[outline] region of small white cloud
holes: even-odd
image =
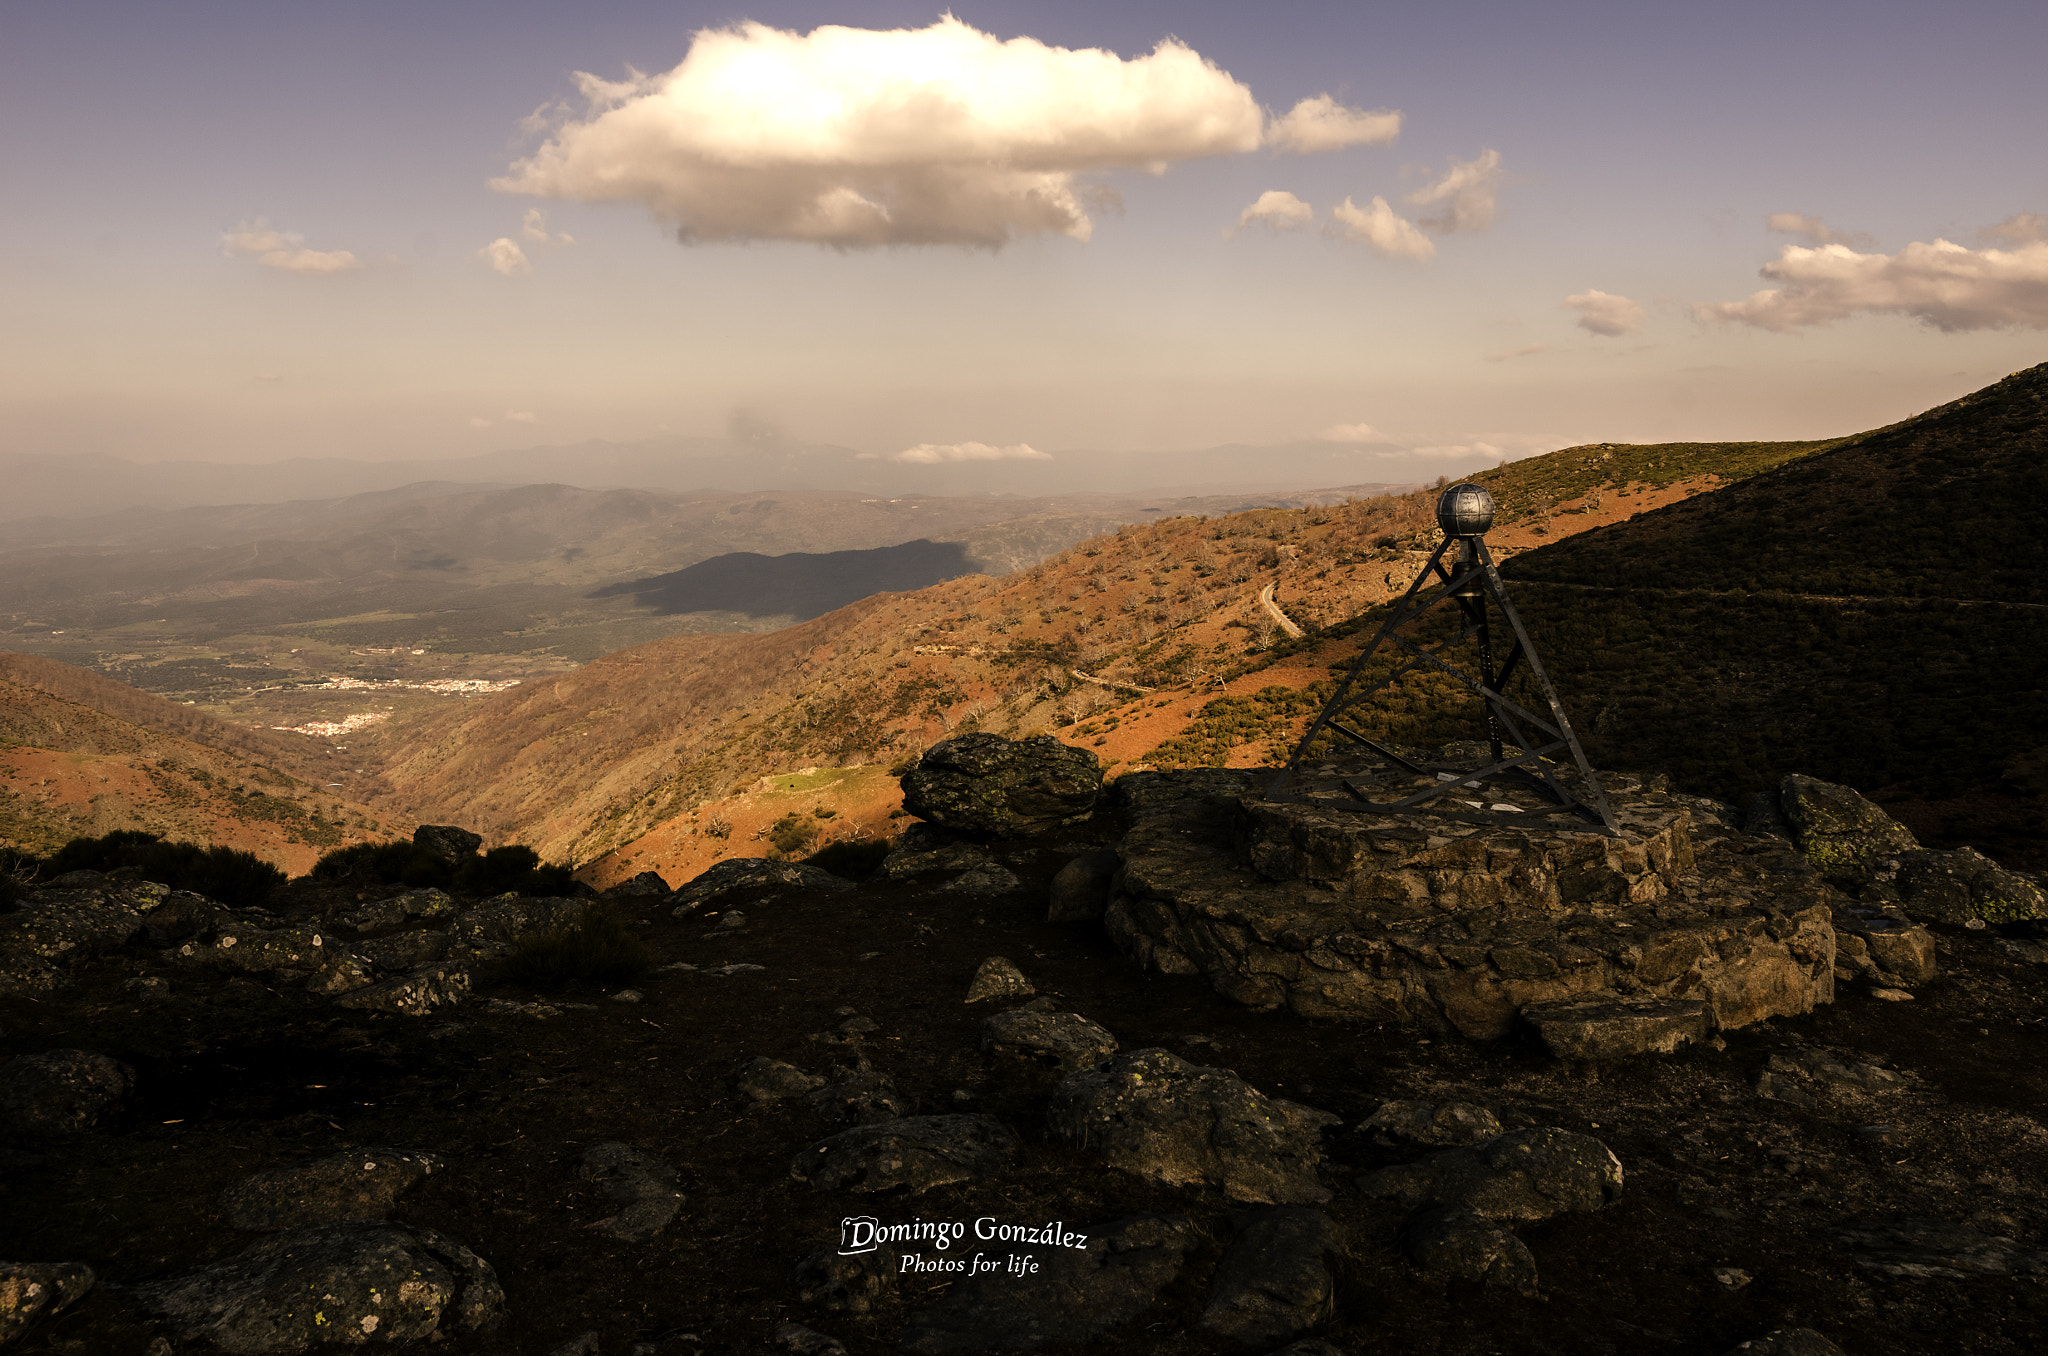
[[[1770,213],[1765,222],[1770,232],[1798,235],[1817,245],[1836,243],[1869,246],[1874,239],[1864,232],[1843,232],[1829,226],[1822,218],[1801,213]]]
[[[1383,255],[1425,262],[1433,258],[1437,247],[1411,222],[1397,215],[1383,197],[1375,196],[1367,208],[1361,209],[1347,196],[1331,213],[1332,220],[1325,231],[1342,238],[1361,242]]]
[[[1562,305],[1578,312],[1577,325],[1596,336],[1614,337],[1640,332],[1645,313],[1643,305],[1625,297],[1590,289],[1585,292],[1568,296]]]
[[[1492,362],[1508,361],[1537,355],[1550,351],[1552,346],[1548,344],[1536,343],[1505,350],[1486,355],[1486,360]]]
[[[1317,435],[1320,440],[1338,442],[1368,442],[1384,440],[1384,435],[1370,424],[1358,423],[1334,425]]]
[[[1818,247],[1784,246],[1780,259],[1764,266],[1761,275],[1782,285],[1754,293],[1744,301],[1696,306],[1695,314],[1703,320],[1741,323],[1782,333],[1822,325],[1859,313],[1907,315],[1945,333],[2013,327],[2048,328],[2048,240],[2006,249],[1973,250],[1940,238],[1930,243],[1913,242],[1894,254],[1860,253],[1838,243]]]
[[[479,416],[472,416],[468,422],[470,427],[474,430],[487,430],[492,427],[492,420]]]
[[[507,410],[504,416],[505,422],[532,425],[539,423],[538,415],[531,411],[515,411]]]
[[[1405,201],[1412,207],[1438,207],[1436,212],[1418,217],[1419,225],[1439,235],[1480,230],[1492,225],[1496,214],[1501,158],[1497,151],[1484,148],[1477,159],[1464,162],[1453,160],[1443,177],[1433,184],[1407,195]]]
[[[1381,109],[1369,111],[1343,106],[1327,93],[1299,101],[1286,115],[1274,121],[1267,129],[1266,142],[1282,152],[1309,153],[1332,151],[1355,145],[1382,145],[1395,141],[1403,125],[1403,114],[1398,110]]]
[[[574,244],[574,238],[566,233],[550,233],[547,227],[545,212],[538,208],[527,209],[523,217],[521,232],[522,238],[528,243],[541,246],[565,246]]]
[[[1470,459],[1480,457],[1500,459],[1510,455],[1501,447],[1481,439],[1466,443],[1424,446],[1413,448],[1402,454],[1382,454],[1424,457],[1434,459]]]
[[[1261,194],[1259,198],[1242,212],[1235,228],[1226,234],[1234,235],[1254,224],[1260,224],[1276,232],[1301,228],[1313,223],[1314,208],[1290,192],[1279,190],[1270,190]]]
[[[508,237],[500,237],[478,251],[477,256],[502,276],[510,277],[531,272],[531,264],[521,247]]]
[[[1176,161],[1254,150],[1262,140],[1264,116],[1248,88],[1174,38],[1129,61],[1103,49],[1068,50],[1022,36],[1003,41],[948,15],[922,30],[879,31],[827,25],[802,34],[751,22],[697,32],[681,64],[665,74],[610,81],[578,74],[587,109],[491,185],[501,191],[579,202],[638,202],[675,227],[683,242],[801,240],[845,249],[917,244],[999,248],[1015,237],[1055,232],[1086,241],[1092,229],[1090,192],[1075,176],[1118,167],[1160,172]]]
[[[921,444],[889,456],[888,460],[916,464],[932,464],[1008,460],[1052,460],[1051,455],[1024,444],[998,446],[975,442],[965,442],[949,445]]]
[[[2010,247],[2027,245],[2048,239],[2048,216],[2035,213],[2020,213],[1978,231],[1980,238],[1995,244],[2003,244]]]
[[[301,233],[278,231],[263,218],[241,223],[220,238],[224,254],[254,257],[260,266],[285,271],[316,274],[329,274],[358,268],[362,266],[352,252],[346,250],[322,251],[306,248]]]

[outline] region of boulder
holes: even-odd
[[[520,939],[526,936],[564,931],[578,925],[591,905],[589,900],[575,897],[524,897],[506,893],[487,900],[457,916],[448,929],[449,957],[460,959],[496,959],[509,954]]]
[[[17,1056],[0,1067],[0,1124],[23,1133],[49,1134],[89,1130],[111,1115],[135,1087],[135,1072],[130,1066],[99,1053],[75,1049],[57,1049]]]
[[[306,976],[329,965],[331,939],[316,926],[289,926],[271,929],[235,926],[201,940],[187,941],[172,953],[177,964],[250,974]]]
[[[1723,1356],[1845,1356],[1843,1350],[1816,1330],[1809,1328],[1786,1328],[1773,1331],[1761,1337],[1745,1341],[1726,1352]]]
[[[1525,1244],[1504,1226],[1465,1207],[1447,1206],[1419,1211],[1406,1222],[1397,1241],[1403,1252],[1424,1276],[1441,1285],[1470,1283],[1533,1297],[1538,1291],[1538,1274],[1534,1258]]]
[[[426,1015],[442,1007],[458,1003],[469,997],[471,976],[463,966],[442,964],[423,967],[408,974],[350,990],[335,1000],[338,1006],[371,1011],[382,1011],[417,1017]]]
[[[940,887],[940,893],[961,894],[976,897],[990,897],[1014,894],[1022,890],[1022,880],[1005,867],[995,862],[988,862],[969,871]]]
[[[618,1142],[600,1142],[585,1150],[579,1166],[579,1176],[599,1184],[617,1209],[615,1214],[585,1227],[630,1243],[645,1243],[656,1237],[678,1214],[684,1198],[678,1187],[679,1175],[673,1166],[653,1153]]]
[[[2048,1276],[2048,1252],[2025,1248],[2012,1238],[1985,1234],[1952,1221],[1902,1215],[1888,1215],[1851,1220],[1837,1230],[1837,1236],[1861,1269],[1901,1279],[1965,1279],[1970,1277],[2016,1275]]]
[[[415,844],[451,863],[457,864],[476,855],[484,843],[481,835],[453,826],[421,825],[416,828],[413,838]]]
[[[444,1165],[436,1155],[377,1146],[369,1146],[304,1164],[258,1173],[226,1189],[218,1199],[222,1212],[236,1228],[257,1232],[279,1231],[335,1222],[385,1217],[406,1190]]]
[[[249,1354],[299,1352],[317,1343],[342,1342],[352,1344],[430,1342],[483,1330],[504,1317],[504,1294],[492,1268],[463,1245],[433,1231],[378,1221],[352,1221],[306,1227],[271,1236],[231,1259],[173,1278],[136,1286],[130,1292],[148,1310],[160,1316],[181,1341],[205,1340],[226,1353]]]
[[[981,1023],[979,1046],[985,1054],[1020,1057],[1041,1066],[1057,1068],[1063,1075],[1099,1063],[1114,1054],[1118,1045],[1110,1031],[1074,1013],[1014,1010],[993,1015]]]
[[[893,1246],[848,1256],[828,1247],[804,1257],[796,1266],[794,1276],[800,1302],[830,1311],[857,1316],[867,1314],[894,1296],[897,1289],[897,1257]]]
[[[1209,1297],[1197,1327],[1250,1346],[1291,1339],[1329,1316],[1334,1309],[1335,1285],[1330,1263],[1343,1252],[1342,1234],[1333,1220],[1321,1211],[1294,1207],[1277,1207],[1258,1212],[1245,1223],[1224,1254],[1210,1282]]]
[[[1524,1010],[1521,1017],[1534,1028],[1552,1055],[1565,1060],[1591,1063],[1612,1061],[1648,1053],[1667,1054],[1711,1034],[1712,1015],[1705,1001],[1684,999],[1602,999],[1583,1002],[1533,1006]]]
[[[629,898],[668,895],[671,891],[664,878],[654,871],[642,871],[629,879],[608,887],[600,893],[602,898]]]
[[[1817,1049],[1788,1049],[1774,1053],[1768,1059],[1766,1073],[1787,1076],[1870,1094],[1902,1091],[1910,1085],[1906,1076],[1873,1063]]]
[[[1921,847],[1910,831],[1853,789],[1793,773],[1780,783],[1778,802],[1800,851],[1829,879],[1848,884],[1861,884],[1886,860]]]
[[[1027,998],[1035,994],[1035,988],[1016,966],[1005,957],[993,956],[985,959],[978,967],[972,979],[965,1000],[968,1004],[993,998]]]
[[[1537,1223],[1565,1213],[1586,1213],[1609,1204],[1621,1194],[1624,1176],[1620,1163],[1606,1146],[1593,1137],[1555,1128],[1542,1127],[1500,1135],[1476,1147],[1445,1149],[1414,1163],[1385,1168],[1359,1178],[1359,1186],[1367,1195],[1392,1200],[1413,1211],[1449,1206],[1467,1209],[1486,1219],[1504,1223]]]
[[[73,872],[22,898],[13,912],[0,916],[0,993],[49,991],[68,982],[66,968],[75,960],[121,947],[144,930],[144,917],[137,903],[153,906],[169,891],[165,887],[144,882],[128,883],[129,889],[94,872]],[[153,894],[137,888],[148,884]]]
[[[1384,1103],[1357,1128],[1384,1148],[1426,1147],[1431,1148],[1470,1146],[1485,1142],[1503,1133],[1503,1127],[1494,1113],[1483,1107],[1456,1101],[1438,1103],[1398,1100]]]
[[[1028,836],[1084,819],[1093,811],[1103,785],[1100,760],[1094,753],[1042,736],[1013,741],[990,733],[971,733],[935,744],[902,779],[905,812],[954,831],[997,837]]]
[[[1011,1257],[1024,1257],[1032,1269],[1018,1272],[1006,1256],[996,1270],[960,1278],[940,1301],[914,1315],[897,1339],[900,1349],[923,1356],[966,1350],[1028,1350],[1049,1345],[1089,1343],[1148,1315],[1159,1295],[1180,1275],[1185,1254],[1198,1244],[1199,1234],[1187,1219],[1176,1216],[1138,1215],[1095,1225],[1081,1235],[1087,1242],[1080,1248],[1058,1246],[1006,1249]]]
[[[337,915],[334,920],[337,926],[364,933],[400,926],[413,919],[433,919],[451,917],[458,909],[457,902],[445,892],[435,888],[418,888],[381,899],[367,902]]]
[[[1938,958],[1934,938],[1926,927],[1910,922],[1897,907],[1880,908],[1860,905],[1837,910],[1833,918],[1837,940],[1837,976],[1862,978],[1881,985],[1910,987],[1930,981],[1938,974]]]
[[[1234,1200],[1264,1204],[1323,1204],[1331,1195],[1317,1179],[1321,1130],[1341,1118],[1258,1093],[1231,1071],[1191,1064],[1160,1048],[1131,1052],[1067,1076],[1055,1090],[1047,1114],[1052,1131],[1126,1172],[1172,1186],[1215,1186]]]
[[[1909,917],[1959,925],[1980,919],[1987,923],[2009,923],[2048,917],[2048,892],[2024,877],[2002,867],[1967,846],[1953,851],[1914,851],[1898,855],[1896,869],[1878,869],[1862,898],[1896,902]]]
[[[0,1346],[5,1346],[17,1339],[40,1319],[54,1314],[74,1303],[93,1287],[97,1278],[92,1268],[81,1263],[34,1263],[0,1262]]]
[[[1050,886],[1047,921],[1053,923],[1088,922],[1099,920],[1107,906],[1113,880],[1121,862],[1114,850],[1104,848],[1085,853],[1068,862],[1054,877]]]
[[[855,883],[812,865],[761,858],[735,858],[718,862],[675,891],[675,917],[683,918],[730,893],[764,887],[795,888],[810,893],[851,891],[857,888]]]
[[[444,960],[451,944],[445,931],[430,929],[416,929],[358,941],[351,948],[364,960],[383,971],[412,970]]]
[[[867,1069],[837,1083],[817,1088],[807,1098],[822,1120],[829,1125],[870,1125],[900,1119],[911,1110],[910,1102],[901,1095],[888,1075]]]
[[[306,991],[321,995],[334,996],[360,989],[376,982],[376,972],[366,961],[352,953],[337,946],[332,948],[326,966],[312,975],[306,985]]]
[[[736,1088],[757,1102],[768,1102],[806,1095],[823,1086],[825,1080],[784,1062],[762,1057],[756,1057],[742,1064],[735,1081]]]
[[[792,1161],[791,1176],[817,1190],[844,1190],[869,1193],[903,1187],[917,1193],[948,1183],[974,1180],[1008,1169],[1022,1148],[1014,1132],[993,1116],[972,1114],[907,1117],[851,1129],[818,1142],[799,1152]]]

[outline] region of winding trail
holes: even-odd
[[[1302,628],[1290,619],[1278,605],[1274,598],[1277,583],[1269,583],[1259,592],[1258,601],[1262,607],[1290,639],[1299,639],[1305,634]]]

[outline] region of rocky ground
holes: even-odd
[[[632,989],[536,994],[497,977],[514,938],[583,917],[589,900],[452,900],[434,893],[294,887],[265,913],[235,912],[133,881],[75,878],[0,924],[13,991],[0,999],[5,1246],[0,1335],[24,1352],[272,1351],[324,1341],[430,1341],[446,1353],[959,1351],[1596,1353],[1825,1352],[1803,1328],[1858,1354],[2034,1350],[2048,1321],[2048,1095],[2039,923],[1928,922],[1936,974],[1913,985],[1842,950],[1832,1002],[1658,1055],[1591,1064],[1561,1061],[1525,1026],[1488,1042],[1391,1023],[1327,1023],[1232,1002],[1201,976],[1141,972],[1094,922],[1126,824],[1108,808],[1083,821],[977,846],[923,830],[857,887],[807,867],[727,864],[682,891],[611,896],[653,958]],[[1882,863],[1868,901],[1900,897]],[[857,1228],[895,1232],[864,1253]]]

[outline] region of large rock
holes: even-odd
[[[414,919],[448,919],[460,908],[453,897],[436,888],[419,888],[361,904],[334,917],[337,925],[359,932],[371,932],[400,926]]]
[[[459,1243],[432,1231],[383,1222],[353,1221],[302,1228],[270,1237],[233,1258],[181,1276],[134,1287],[132,1294],[145,1308],[161,1316],[182,1341],[206,1340],[222,1351],[246,1354],[299,1352],[319,1342],[346,1344],[432,1342],[485,1329],[504,1316],[504,1293],[491,1266]]]
[[[524,897],[508,894],[489,899],[456,917],[447,932],[450,957],[461,959],[496,959],[509,954],[522,937],[563,931],[578,925],[590,907],[590,900],[573,897]]]
[[[1780,783],[1778,803],[1793,831],[1794,841],[1810,862],[1831,880],[1852,884],[1861,883],[1887,859],[1918,850],[1920,845],[1910,831],[1852,788],[1793,773]]]
[[[2007,923],[2048,917],[2048,892],[2025,878],[2002,867],[1967,846],[1953,851],[1915,851],[1898,855],[1896,869],[1885,863],[1876,870],[1861,897],[1882,902],[1896,902],[1911,917],[1956,925],[1979,919],[1989,923]]]
[[[1609,1204],[1622,1193],[1624,1175],[1620,1163],[1606,1146],[1593,1137],[1554,1128],[1542,1127],[1500,1135],[1476,1147],[1445,1149],[1414,1163],[1385,1168],[1359,1178],[1359,1187],[1368,1195],[1392,1200],[1412,1210],[1455,1206],[1500,1223],[1537,1223],[1565,1213],[1587,1213]]]
[[[735,1087],[757,1102],[771,1102],[810,1094],[825,1085],[826,1079],[805,1072],[793,1065],[765,1057],[755,1057],[742,1064],[735,1079]]]
[[[810,893],[821,892],[839,893],[857,889],[855,883],[809,864],[760,858],[735,858],[718,862],[679,888],[674,895],[674,917],[684,917],[727,895],[738,891],[763,887],[794,888]]]
[[[1143,968],[1204,977],[1224,996],[1261,1010],[1289,1007],[1300,1016],[1453,1030],[1476,1040],[1505,1036],[1529,1008],[1599,999],[1704,1002],[1711,1028],[1735,1028],[1774,1016],[1805,1013],[1834,998],[1834,935],[1825,883],[1795,851],[1721,827],[1694,830],[1688,808],[1636,777],[1608,774],[1602,783],[1621,830],[1614,838],[1546,810],[1543,799],[1527,789],[1488,787],[1484,804],[1513,804],[1519,813],[1481,821],[1464,809],[1390,815],[1358,812],[1348,784],[1388,797],[1413,780],[1364,759],[1304,770],[1285,800],[1266,800],[1248,775],[1218,770],[1128,774],[1116,784],[1130,827],[1119,846],[1124,865],[1103,921],[1114,943]]]
[[[226,1189],[218,1199],[222,1212],[236,1228],[259,1232],[278,1231],[349,1220],[382,1218],[406,1190],[444,1165],[436,1155],[381,1146],[368,1146],[305,1164],[258,1173]]]
[[[949,1183],[974,1180],[1008,1169],[1022,1148],[1015,1134],[996,1117],[985,1115],[941,1115],[909,1117],[858,1127],[824,1139],[799,1152],[792,1161],[791,1176],[818,1190],[844,1190],[869,1193],[904,1187],[916,1193]]]
[[[963,1350],[1026,1350],[1058,1343],[1088,1343],[1144,1317],[1182,1269],[1184,1255],[1200,1240],[1189,1220],[1176,1216],[1139,1215],[1096,1225],[1080,1233],[1086,1240],[1084,1247],[996,1245],[990,1255],[999,1269],[958,1279],[944,1299],[914,1315],[897,1340],[902,1350],[924,1356]],[[1025,1257],[1029,1270],[1013,1270],[1015,1257]]]
[[[1597,999],[1592,1001],[1525,1007],[1523,1014],[1553,1055],[1564,1060],[1593,1063],[1606,1062],[1647,1053],[1670,1054],[1682,1046],[1706,1037],[1712,1029],[1712,1017],[1704,1001],[1680,999],[1619,1000]]]
[[[1528,1247],[1504,1226],[1465,1207],[1446,1206],[1417,1211],[1404,1226],[1397,1241],[1409,1260],[1429,1279],[1441,1285],[1465,1283],[1503,1289],[1533,1297],[1538,1291],[1538,1270]]]
[[[5,1346],[18,1338],[39,1319],[56,1313],[75,1302],[92,1288],[96,1279],[93,1268],[80,1263],[30,1263],[0,1262],[0,1346]]]
[[[1473,1146],[1503,1134],[1503,1127],[1494,1112],[1473,1104],[1455,1101],[1436,1103],[1395,1099],[1382,1104],[1358,1129],[1384,1148],[1426,1147],[1431,1148]]]
[[[850,1256],[828,1246],[801,1259],[793,1273],[800,1301],[834,1312],[855,1315],[867,1314],[893,1296],[897,1288],[898,1269],[897,1254],[893,1246]]]
[[[451,863],[457,864],[475,855],[483,845],[482,836],[455,826],[435,825],[421,825],[416,828],[413,840],[415,844]]]
[[[972,1003],[994,998],[1029,998],[1035,993],[1035,989],[1026,976],[1006,957],[990,956],[980,964],[970,982],[965,1001]]]
[[[300,925],[269,929],[233,926],[206,939],[188,941],[172,953],[179,964],[244,973],[306,976],[329,965],[336,950],[330,937],[317,927]]]
[[[18,1056],[0,1066],[0,1124],[21,1132],[47,1134],[88,1130],[109,1116],[135,1087],[134,1069],[101,1053],[74,1049],[59,1049]]]
[[[979,1047],[986,1054],[1018,1057],[1065,1074],[1100,1063],[1115,1053],[1118,1043],[1108,1030],[1074,1013],[1034,1011],[1019,1009],[993,1015],[981,1023]]]
[[[1343,1251],[1342,1233],[1330,1217],[1319,1211],[1287,1206],[1260,1211],[1245,1224],[1224,1254],[1211,1281],[1209,1298],[1197,1327],[1248,1345],[1280,1342],[1299,1335],[1334,1311],[1335,1284],[1329,1263]]]
[[[72,961],[120,947],[145,929],[145,914],[169,894],[167,887],[147,882],[128,882],[85,871],[69,873],[22,898],[14,911],[0,917],[0,993],[49,991],[68,982],[67,969]]]
[[[615,1214],[586,1227],[627,1242],[644,1243],[654,1239],[679,1213],[684,1197],[678,1188],[679,1174],[671,1164],[653,1153],[619,1142],[601,1142],[584,1151],[579,1168],[579,1175],[600,1185],[616,1208]]]
[[[1926,927],[1910,922],[1899,907],[1879,908],[1858,904],[1835,911],[1838,976],[1861,977],[1883,987],[1912,987],[1935,978],[1939,968],[1935,940]]]
[[[1055,1091],[1047,1113],[1051,1130],[1127,1173],[1173,1186],[1215,1186],[1234,1200],[1265,1204],[1322,1204],[1330,1197],[1315,1175],[1322,1158],[1320,1131],[1341,1118],[1259,1093],[1231,1071],[1191,1064],[1159,1048],[1131,1052],[1064,1078]]]
[[[1005,837],[1030,835],[1084,819],[1092,812],[1103,785],[1100,760],[1090,751],[1066,745],[1047,735],[1014,741],[993,734],[972,733],[941,742],[927,751],[916,767],[902,777],[905,811],[922,819],[958,832]]]
[[[1894,1215],[1853,1219],[1840,1227],[1837,1234],[1860,1268],[1896,1278],[1920,1280],[2016,1275],[2048,1276],[2048,1252],[2026,1248],[2010,1237],[1983,1234],[1965,1225],[1932,1218]]]
[[[871,1125],[904,1118],[912,1108],[908,1100],[902,1096],[888,1075],[874,1070],[863,1070],[837,1083],[820,1087],[808,1094],[808,1100],[821,1119],[828,1125]]]
[[[1120,866],[1120,859],[1112,849],[1097,849],[1075,857],[1054,876],[1049,889],[1047,921],[1054,923],[1088,922],[1100,919],[1107,905],[1115,875]]]
[[[408,974],[349,990],[334,1000],[338,1006],[371,1011],[380,1011],[418,1017],[465,1000],[470,994],[470,974],[462,966],[443,964],[423,967]]]

